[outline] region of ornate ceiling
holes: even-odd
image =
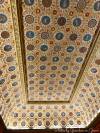
[[[35,129],[52,128],[59,128],[63,127],[68,128],[73,128],[78,127],[83,128],[89,125],[93,119],[97,116],[100,111],[100,35],[100,0],[0,0],[0,113],[7,127],[11,129],[26,129],[31,128]]]

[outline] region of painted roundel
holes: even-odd
[[[40,59],[42,61],[46,61],[47,59],[47,57],[45,56],[41,56]]]
[[[41,65],[40,68],[40,70],[45,70],[46,68],[46,66],[45,65]]]
[[[4,47],[4,51],[8,52],[12,50],[12,46],[10,45],[5,45]]]
[[[67,52],[73,52],[74,48],[73,46],[69,46],[67,49]]]
[[[51,79],[52,78],[55,78],[56,76],[56,74],[50,74]],[[49,88],[49,90],[53,90],[53,88]]]
[[[61,46],[59,45],[55,45],[54,47],[54,51],[57,52],[61,51]]]
[[[58,56],[54,56],[56,57],[53,57],[53,62],[58,62],[59,61],[59,57]]]
[[[61,26],[65,25],[66,21],[66,18],[64,17],[59,17],[57,21],[58,25]]]
[[[68,66],[62,66],[62,70],[68,70]]]
[[[97,20],[95,19],[91,19],[90,21],[89,19],[88,26],[90,28],[92,28],[96,26],[97,22]]]
[[[10,71],[13,71],[17,68],[15,66],[11,66],[7,69]]]
[[[52,0],[42,0],[42,2],[43,6],[47,8],[51,6],[52,4]]]
[[[70,62],[71,61],[71,57],[65,57],[64,60],[66,62]],[[72,47],[70,51],[68,46],[67,51],[68,53],[69,51],[72,52],[73,50],[73,49]]]
[[[7,20],[7,19],[6,15],[2,14],[0,14],[0,23],[2,23],[2,24],[6,22]]]
[[[25,19],[26,23],[31,24],[34,22],[34,17],[32,15],[29,15],[25,16]]]
[[[32,51],[30,50],[34,50],[34,45],[30,44],[28,45],[27,46],[27,50]]]
[[[86,47],[82,47],[79,49],[80,53],[84,53],[88,50],[87,49]]]
[[[33,31],[27,31],[26,34],[27,37],[30,38],[34,38],[35,34]]]
[[[8,56],[6,59],[7,62],[11,62],[15,59],[11,56]]]
[[[82,57],[78,57],[77,59],[76,57],[76,62],[80,63],[84,60],[83,59]]]
[[[5,39],[9,38],[10,35],[8,31],[3,31],[1,32],[1,36],[4,40]]]
[[[25,4],[29,6],[32,6],[34,4],[34,0],[24,0]]]
[[[28,61],[33,61],[34,60],[34,56],[30,55],[27,57]]]
[[[84,34],[83,40],[86,41],[90,41],[91,39],[91,35],[90,34],[86,34],[85,36]]]
[[[42,44],[40,48],[42,52],[43,50],[44,52],[48,50],[48,46],[44,44],[43,46]]]
[[[65,35],[61,32],[58,32],[55,36],[56,39],[58,40],[62,40],[64,36]]]
[[[94,5],[94,10],[96,11],[100,11],[100,1],[96,1]]]
[[[60,0],[60,7],[63,9],[65,9],[69,7],[70,1],[68,0]]]
[[[76,27],[80,26],[81,24],[81,19],[79,18],[75,18],[73,21],[73,25]]]
[[[50,17],[48,16],[43,16],[41,20],[42,22],[42,24],[47,25],[50,23]]]
[[[86,7],[87,5],[86,0],[78,0],[77,5],[77,10],[79,11],[83,11]]]
[[[95,68],[91,68],[91,72],[94,73],[98,72],[97,71],[97,69]]]
[[[77,34],[76,33],[72,33],[69,38],[70,38],[71,41],[75,41],[77,38]]]
[[[49,32],[42,32],[41,34],[41,38],[45,40],[45,39],[49,39]]]

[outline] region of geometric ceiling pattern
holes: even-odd
[[[22,7],[23,24],[24,30],[24,36],[25,54],[27,74],[28,94],[28,100],[31,101],[69,101],[70,98],[74,90],[75,83],[87,53],[88,53],[92,39],[98,24],[99,18],[97,13],[94,13],[94,11],[91,7],[93,6],[91,2],[87,4],[86,1],[73,2],[73,1],[69,2],[69,0],[60,0],[62,1],[49,0],[47,3],[47,0],[39,1],[34,1],[28,2],[27,0],[24,2],[23,0]],[[84,6],[84,14],[80,8]]]
[[[0,0],[0,114],[4,121],[7,128],[12,129],[26,129],[63,128],[73,128],[77,127],[84,128],[90,124],[93,120],[100,112],[100,1],[98,0],[38,0]]]

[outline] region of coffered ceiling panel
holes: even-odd
[[[28,94],[28,100],[31,101],[69,101],[74,91],[75,84],[80,72],[83,64],[84,67],[84,62],[86,55],[92,47],[91,42],[95,33],[99,20],[98,13],[95,13],[93,9],[92,10],[93,3],[88,1],[80,1],[78,2],[74,0],[71,1],[67,0],[51,0],[47,2],[46,0],[26,1],[23,0],[21,5],[22,7],[22,13],[23,19],[22,21],[24,30],[24,35],[25,59],[26,63],[27,75],[27,81],[28,86],[27,90]],[[80,10],[80,3],[84,5],[84,9]]]
[[[7,127],[13,129],[26,129],[31,128],[35,129],[52,128],[59,128],[63,127],[68,128],[82,127],[83,128],[89,125],[93,119],[97,116],[100,111],[100,51],[100,5],[100,0],[1,0],[0,3],[0,113]]]

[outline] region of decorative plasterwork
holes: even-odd
[[[93,3],[88,1],[85,6],[83,11],[77,11],[79,2],[80,3],[84,1],[73,1],[65,0],[65,4],[63,0],[59,1],[52,0],[48,3],[49,7],[47,7],[47,1],[36,1],[28,3],[23,0],[20,4],[19,10],[20,17],[22,21],[19,22],[23,25],[24,43],[23,47],[25,52],[24,62],[26,62],[27,82],[27,97],[28,101],[32,101],[34,102],[38,101],[53,102],[69,102],[74,94],[76,85],[77,84],[76,80],[80,79],[80,74],[78,73],[83,71],[84,64],[84,60],[87,60],[86,55],[89,54],[92,45],[90,45],[93,40],[98,23],[99,20],[98,13],[92,9]],[[63,4],[67,5],[64,7],[63,6]],[[23,18],[21,18],[22,14]],[[22,11],[21,9],[22,6]]]
[[[100,1],[96,0],[87,1],[83,0],[74,1],[62,0],[56,1],[52,0],[52,4],[44,0],[36,1],[32,0],[28,1],[28,0],[23,1],[15,0],[1,0],[0,3],[0,113],[7,127],[16,129],[23,128],[27,129],[29,128],[33,128],[37,129],[41,128],[59,128],[63,127],[70,128],[80,127],[84,128],[89,124],[100,111],[100,70],[100,48],[99,44],[100,42],[99,31],[100,27],[99,23],[100,17]],[[46,78],[41,77],[41,84],[33,85],[33,82],[40,82],[40,75],[44,74],[50,76],[51,72],[58,76],[54,80],[50,77],[45,85],[42,80],[46,81]],[[44,63],[49,70],[40,70],[40,67],[42,63],[41,58],[44,54],[47,59],[46,63]],[[43,89],[39,90],[38,86],[48,87],[51,84],[53,89],[45,91]],[[46,31],[52,37],[46,39],[42,35],[43,31]],[[67,89],[64,91],[58,89],[59,85],[55,87],[56,83],[60,82],[58,81],[62,81],[60,85],[62,89]],[[51,66],[54,65],[60,68],[57,70],[51,70]],[[30,70],[29,66],[33,69],[34,66],[39,69],[39,71]],[[73,91],[74,90],[73,96],[69,102],[69,98]],[[50,23],[48,18],[42,18],[46,14],[50,19]],[[62,67],[65,66],[69,68],[63,71]],[[64,34],[59,34],[57,38],[57,32],[61,32]],[[30,87],[34,87],[35,91],[28,88]],[[66,55],[68,58],[66,63],[65,59]],[[31,71],[31,78],[29,78],[30,71]],[[36,78],[32,77],[33,74],[35,74]],[[56,81],[52,84],[49,81]],[[56,47],[58,51],[55,51],[55,45]],[[68,93],[65,96],[65,91]],[[52,29],[56,29],[53,32]],[[59,49],[57,48],[59,43]],[[61,77],[62,74],[65,77]],[[27,16],[30,14],[32,16]],[[62,16],[64,17],[62,21]],[[57,57],[55,59],[52,57]],[[32,23],[30,23],[30,19]]]

